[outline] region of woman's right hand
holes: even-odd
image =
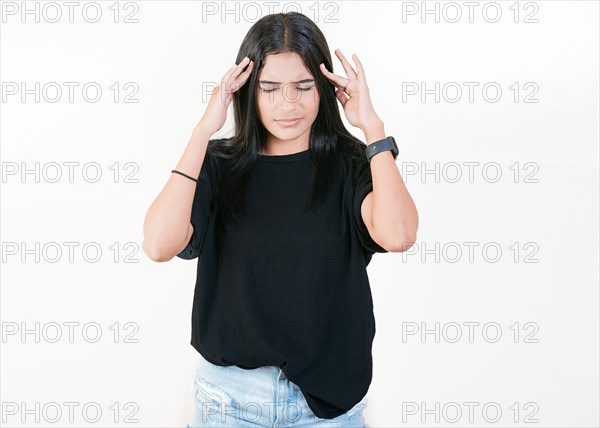
[[[208,130],[212,135],[221,129],[226,120],[228,107],[233,98],[232,94],[244,85],[248,79],[253,69],[254,62],[245,57],[239,64],[230,68],[221,80],[219,86],[215,87],[209,100],[207,108],[199,124],[199,125]],[[243,73],[241,72],[248,63],[248,67]]]

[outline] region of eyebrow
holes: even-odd
[[[260,80],[259,83],[264,84],[280,84],[283,82],[277,82],[266,80]],[[294,82],[290,82],[295,84],[302,83],[314,82],[314,79],[305,79],[298,81]]]

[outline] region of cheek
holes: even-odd
[[[268,100],[263,97],[259,95],[257,100],[257,104],[258,114],[261,120],[267,120],[270,116],[270,112]]]
[[[318,95],[315,91],[306,101],[305,106],[304,104],[305,111],[310,111],[313,117],[316,117],[319,109],[319,97]]]

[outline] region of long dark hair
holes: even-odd
[[[309,146],[316,169],[309,208],[314,209],[321,203],[341,162],[352,158],[360,168],[353,168],[356,177],[362,168],[369,167],[365,152],[365,144],[350,133],[345,127],[340,116],[335,93],[336,89],[320,71],[319,64],[323,63],[329,71],[333,71],[329,47],[323,34],[314,22],[299,12],[270,14],[257,21],[249,30],[240,47],[236,60],[237,65],[247,56],[254,61],[254,70],[244,85],[234,93],[232,99],[235,123],[234,137],[214,139],[207,149],[210,154],[219,158],[220,172],[214,198],[216,207],[224,217],[236,220],[243,217],[245,184],[255,165],[260,150],[266,142],[267,131],[259,120],[257,103],[258,77],[267,55],[290,52],[297,53],[315,80],[320,99],[318,114],[311,127]]]

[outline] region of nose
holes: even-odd
[[[300,98],[302,94],[301,91],[296,90],[293,85],[285,85],[282,89],[281,93],[278,99],[279,106],[287,111],[295,109],[301,98]]]
[[[296,106],[295,103],[289,102],[282,102],[284,103],[280,103],[279,108],[282,112],[286,112],[286,113],[285,115],[281,115],[287,117],[290,115],[288,114],[287,113],[296,110]]]

